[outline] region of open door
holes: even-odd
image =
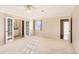
[[[14,19],[10,17],[6,17],[5,20],[5,43],[9,43],[13,41],[14,39]]]
[[[60,39],[66,40],[70,42],[72,42],[72,38],[71,35],[72,35],[71,32],[72,34],[71,27],[72,27],[71,24],[72,24],[70,19],[61,19],[60,22]]]
[[[28,37],[30,32],[29,31],[29,26],[30,22],[27,20],[28,21],[24,21],[24,26],[25,30],[24,28],[24,33],[25,37]]]

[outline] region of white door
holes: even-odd
[[[71,26],[72,22],[71,24],[71,19],[61,19],[61,21],[60,26],[61,24],[60,30],[61,28],[60,33],[60,38],[64,40],[66,40],[70,42],[72,41],[72,39],[71,34],[72,36],[71,32],[72,34],[71,28],[72,24]]]
[[[64,40],[69,40],[70,38],[70,36],[69,27],[70,29],[69,24],[69,20],[68,22],[64,22],[64,28],[63,26],[64,30]]]
[[[28,37],[30,32],[29,31],[29,23],[31,22],[27,21],[24,21],[24,33],[25,37]]]
[[[9,43],[13,41],[14,39],[14,19],[10,17],[6,17],[5,22],[6,25],[4,26],[6,27],[5,30],[6,35],[4,36],[6,36],[5,39],[5,43]]]

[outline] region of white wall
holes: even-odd
[[[76,6],[76,7],[73,14],[72,19],[72,27],[73,25],[72,30],[72,34],[73,42],[72,40],[73,44],[73,45],[75,49],[77,52],[78,54],[79,52],[79,6]]]
[[[45,18],[47,19],[43,19],[42,22],[42,31],[39,32],[38,30],[36,33],[36,35],[39,35],[50,38],[55,38],[53,37],[58,38],[59,38],[60,32],[59,34],[60,30],[60,20],[59,20],[56,18]]]
[[[45,37],[50,38],[60,39],[60,19],[70,19],[72,17],[66,16],[64,17],[60,17],[50,18],[46,18],[42,19],[42,31],[38,31],[34,32],[36,33],[36,35]]]
[[[4,16],[1,12],[0,14],[0,45],[3,45],[4,43]]]

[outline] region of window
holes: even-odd
[[[42,30],[42,21],[40,20],[35,20],[35,31],[38,31]]]

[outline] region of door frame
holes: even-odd
[[[63,37],[63,22],[68,21],[69,21],[70,25],[69,23],[70,29],[69,28],[70,36],[69,34],[70,38],[70,42],[72,43],[72,18],[66,18],[64,19],[60,19],[60,39],[63,39],[64,35]]]
[[[22,37],[24,37],[24,29],[25,31],[24,26],[24,20],[22,20]]]
[[[64,33],[63,27],[63,23],[70,20],[66,19],[61,19],[60,22],[60,39],[63,39],[64,37],[63,33]]]

